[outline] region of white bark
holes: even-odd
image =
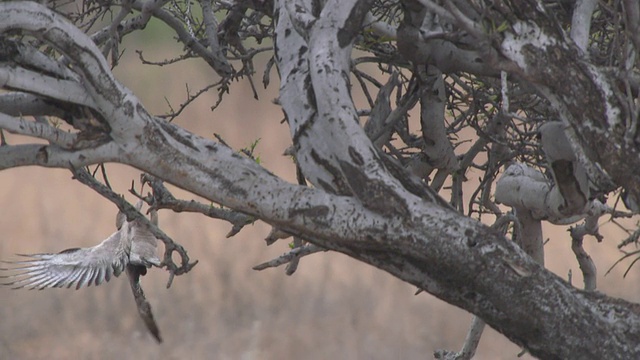
[[[20,68],[13,68],[8,64],[0,67],[0,87],[4,87],[22,90],[26,92],[38,93],[45,97],[51,98],[80,105],[90,106],[94,106],[91,97],[87,94],[82,86],[74,81],[60,79],[42,75],[40,73]]]
[[[534,219],[545,220],[558,225],[569,225],[582,219],[588,215],[603,214],[613,211],[596,199],[588,202],[585,207],[574,213],[565,213],[565,200],[560,190],[541,173],[525,164],[515,163],[507,168],[496,184],[496,201],[503,204],[514,207],[521,207],[530,211]]]
[[[624,358],[640,357],[640,313],[630,303],[576,290],[561,279],[545,270],[514,244],[493,230],[452,210],[436,197],[419,197],[405,188],[413,180],[384,163],[358,123],[348,87],[349,61],[353,38],[367,10],[366,3],[333,1],[328,3],[303,36],[295,32],[281,1],[276,3],[278,18],[276,26],[277,60],[282,80],[280,99],[290,125],[298,159],[304,171],[316,188],[294,185],[277,178],[252,160],[238,155],[231,149],[150,116],[138,99],[114,79],[107,63],[91,40],[62,18],[34,2],[0,3],[0,33],[10,28],[19,28],[38,35],[65,54],[93,103],[92,108],[110,130],[81,149],[62,141],[60,145],[9,145],[0,147],[0,169],[29,165],[75,167],[109,161],[124,163],[159,177],[181,188],[232,209],[251,215],[323,248],[338,251],[382,269],[454,305],[478,315],[488,324],[537,356],[544,358],[604,358],[612,352]],[[3,116],[6,127],[16,129],[19,119]],[[33,136],[38,136],[38,128],[32,128]]]
[[[427,70],[427,79],[424,85],[428,88],[423,89],[423,94],[420,100],[421,110],[420,116],[422,134],[425,142],[424,152],[427,158],[427,163],[437,169],[440,170],[432,182],[432,186],[437,189],[441,187],[444,180],[448,175],[459,169],[459,164],[452,145],[447,136],[445,125],[445,116],[446,94],[445,86],[443,76],[440,70],[430,65]]]
[[[570,35],[580,50],[586,54],[591,24],[591,18],[597,4],[597,0],[577,0],[574,7]]]

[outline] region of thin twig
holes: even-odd
[[[252,269],[260,271],[268,268],[272,268],[280,266],[284,264],[290,263],[292,261],[315,253],[328,251],[328,250],[317,246],[312,244],[309,244],[304,246],[296,248],[274,259],[267,262],[262,263],[253,267]]]
[[[215,207],[211,204],[206,204],[200,203],[194,200],[179,200],[174,197],[161,180],[149,174],[141,174],[141,183],[150,185],[153,192],[153,203],[149,203],[149,200],[137,192],[132,187],[129,191],[137,197],[147,202],[155,209],[169,209],[175,212],[188,212],[199,213],[212,218],[224,220],[232,224],[232,228],[226,237],[229,238],[237,234],[243,227],[252,223],[257,219],[253,217],[239,212]]]

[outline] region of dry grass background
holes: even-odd
[[[250,267],[279,255],[288,249],[284,241],[267,248],[262,240],[270,229],[262,223],[249,226],[233,239],[225,239],[229,224],[196,215],[165,212],[160,213],[160,224],[167,233],[186,247],[199,264],[190,274],[176,278],[170,290],[165,288],[167,274],[157,269],[143,279],[143,285],[152,305],[165,342],[159,345],[149,336],[139,318],[126,280],[120,277],[103,286],[79,290],[15,291],[0,287],[0,359],[426,359],[438,348],[458,349],[464,338],[471,315],[425,294],[414,296],[415,289],[383,272],[338,254],[321,253],[304,259],[297,273],[288,278],[282,269],[254,272]],[[34,168],[21,168],[0,172],[0,259],[11,259],[14,253],[55,252],[75,246],[90,246],[113,232],[116,208],[98,195],[71,179],[69,171]],[[253,101],[248,83],[235,83],[220,110],[211,113],[208,108],[215,100],[215,93],[203,98],[185,113],[178,123],[202,136],[220,133],[234,148],[241,148],[261,137],[257,150],[265,167],[293,182],[294,174],[290,160],[280,155],[290,142],[287,127],[278,123],[282,117],[280,109],[268,101],[276,96],[277,85],[260,92],[261,101]],[[195,60],[186,68],[142,69],[132,50],[128,50],[116,72],[117,77],[137,94],[153,113],[166,112],[165,96],[177,105],[184,99],[186,81],[204,86],[213,73]],[[609,224],[603,231],[607,243],[598,245],[590,238],[588,248],[600,270],[600,289],[609,294],[640,302],[637,268],[623,281],[620,268],[603,279],[602,274],[619,256],[614,244],[625,235]],[[572,269],[575,284],[582,284],[577,264],[571,253],[568,235],[562,227],[547,227],[545,234],[552,239],[547,246],[548,267],[564,278]],[[477,359],[515,359],[520,349],[489,328],[481,341]],[[116,190],[125,193],[140,172],[120,165],[108,165],[110,180]],[[169,56],[172,45],[151,43],[144,55],[158,60]],[[138,45],[148,40],[140,37],[132,41]],[[183,192],[176,189],[176,195],[191,198]],[[24,140],[10,136],[13,143]]]

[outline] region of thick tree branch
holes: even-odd
[[[10,92],[8,93],[0,94],[0,108],[4,114],[15,116],[35,116],[50,115],[62,118],[66,116],[66,112],[54,102],[45,99],[39,96],[20,92]]]
[[[83,87],[75,81],[60,79],[40,74],[40,73],[20,68],[5,66],[0,65],[0,87],[32,93],[45,97],[75,104],[93,107],[96,107],[91,98]]]
[[[310,30],[308,43],[288,25],[282,2],[278,2],[279,22],[276,26],[278,48],[277,59],[282,78],[281,100],[291,126],[298,161],[317,187],[312,188],[291,184],[278,178],[250,159],[244,158],[225,146],[150,116],[137,98],[115,80],[99,51],[86,36],[44,7],[32,2],[0,4],[0,31],[18,27],[39,35],[66,55],[83,79],[88,93],[96,104],[94,109],[109,126],[108,141],[94,148],[67,152],[53,145],[0,146],[0,169],[23,165],[74,167],[105,161],[115,161],[130,165],[216,203],[259,219],[323,248],[340,252],[379,268],[452,304],[478,315],[488,324],[537,357],[551,358],[605,359],[611,354],[630,359],[640,357],[640,306],[594,293],[576,289],[535,262],[513,243],[497,232],[444,206],[442,202],[412,195],[398,179],[402,174],[389,162],[384,163],[360,126],[348,87],[351,46],[368,8],[367,2],[329,1]],[[523,73],[526,78],[540,69],[538,65],[531,63],[529,49],[541,44],[532,41],[522,44],[512,37],[514,61],[525,59]],[[554,93],[572,113],[580,101]],[[286,99],[285,94],[299,100]]]
[[[597,0],[577,0],[574,7],[570,35],[573,40],[581,51],[586,54],[591,25],[591,18],[597,4]]]
[[[18,145],[8,145],[0,147],[0,170],[23,166],[37,166],[57,168],[69,168],[70,164],[76,167],[81,167],[104,162],[121,161],[122,157],[117,145],[111,142],[104,144],[79,150],[66,150],[55,145],[32,144]]]
[[[63,148],[70,149],[78,141],[78,137],[75,134],[63,131],[47,123],[42,123],[33,121],[29,121],[23,118],[16,118],[0,112],[0,129],[4,129],[12,133],[29,136],[46,140]]]

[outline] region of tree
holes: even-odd
[[[2,38],[0,75],[5,93],[0,96],[0,129],[49,142],[11,146],[3,139],[0,149],[0,170],[30,165],[71,169],[77,179],[112,200],[130,220],[144,217],[83,168],[109,162],[125,163],[146,173],[141,180],[153,189],[152,195],[137,194],[154,208],[193,211],[231,222],[231,236],[253,221],[262,220],[275,228],[267,241],[293,235],[294,255],[273,261],[277,264],[320,250],[338,251],[383,270],[477,316],[511,340],[539,358],[637,358],[640,353],[640,306],[592,291],[591,264],[581,245],[584,234],[599,236],[596,220],[602,215],[629,216],[628,212],[606,206],[605,196],[620,191],[628,209],[637,213],[640,200],[640,159],[638,149],[640,5],[631,0],[608,3],[522,0],[480,1],[241,1],[232,3],[201,0],[197,11],[192,3],[160,1],[84,2],[79,12],[71,5],[46,7],[32,2],[0,3],[0,31]],[[110,70],[118,64],[119,42],[130,33],[143,29],[152,16],[167,24],[185,46],[185,54],[173,61],[194,57],[204,59],[221,77],[216,84],[221,102],[234,80],[253,76],[253,56],[268,49],[254,44],[272,41],[274,57],[262,80],[269,82],[269,67],[276,65],[280,81],[279,101],[289,125],[300,184],[287,183],[259,165],[249,148],[243,156],[220,140],[195,135],[171,122],[191,100],[163,118],[149,114],[135,95],[121,85]],[[586,219],[571,231],[575,249],[585,273],[587,290],[580,290],[543,268],[541,220],[571,224]],[[164,265],[174,277],[192,269],[186,251],[151,224],[147,225],[165,244]],[[466,209],[462,195],[466,172],[475,167],[484,174]],[[225,208],[175,199],[163,185],[166,181]],[[479,135],[467,151],[455,151],[466,128],[475,130]],[[408,120],[407,111],[419,105],[420,131]],[[360,111],[352,100],[355,91],[363,92],[368,101]],[[375,77],[362,64],[375,64],[386,80]],[[437,195],[450,180],[449,202]],[[496,222],[489,228],[477,219],[494,215]],[[182,256],[178,265],[171,258],[175,250]],[[625,243],[633,243],[639,235],[636,231]],[[509,214],[496,201],[513,208]]]

